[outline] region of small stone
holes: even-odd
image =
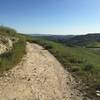
[[[96,93],[96,95],[100,97],[100,90],[97,90]]]
[[[32,80],[30,79],[29,77],[28,81]]]
[[[16,98],[12,99],[15,100],[16,100]]]

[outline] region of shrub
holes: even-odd
[[[46,48],[44,49],[48,49],[46,50],[51,49],[52,49],[52,46],[46,44],[44,47]]]
[[[69,59],[70,63],[76,63],[76,59],[75,58],[71,58]]]
[[[91,71],[93,69],[93,65],[91,64],[86,64],[83,69],[85,71]]]
[[[78,72],[79,70],[79,68],[75,67],[71,69],[71,72]]]
[[[80,64],[84,62],[83,60],[79,59],[72,57],[74,58],[70,58],[68,59],[70,63],[73,63]]]

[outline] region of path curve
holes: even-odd
[[[27,53],[23,58],[20,64],[19,64],[15,67],[6,73],[5,73],[3,77],[0,77],[0,100],[83,100],[82,97],[82,95],[76,90],[71,86],[75,83],[75,82],[73,78],[69,73],[64,70],[61,64],[57,61],[55,57],[54,57],[46,50],[45,50],[40,46],[36,44],[28,43],[27,42],[26,51]]]

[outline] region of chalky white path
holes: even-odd
[[[27,43],[26,47],[26,51],[27,53],[23,58],[20,64],[19,64],[15,67],[6,73],[5,74],[3,77],[0,77],[0,100],[82,100],[82,96],[83,95],[79,94],[78,90],[77,90],[73,88],[73,84],[75,84],[73,77],[69,73],[64,70],[61,64],[57,61],[55,57],[54,57],[46,50],[45,50],[40,46],[36,44]]]

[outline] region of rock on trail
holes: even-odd
[[[0,100],[83,100],[83,96],[82,95],[79,91],[75,89],[73,84],[76,84],[73,77],[69,73],[64,70],[61,64],[57,61],[55,57],[50,54],[47,50],[45,50],[40,46],[36,44],[28,43],[27,44],[26,49],[27,53],[23,58],[21,62],[17,66],[5,73],[3,77],[0,77]]]

